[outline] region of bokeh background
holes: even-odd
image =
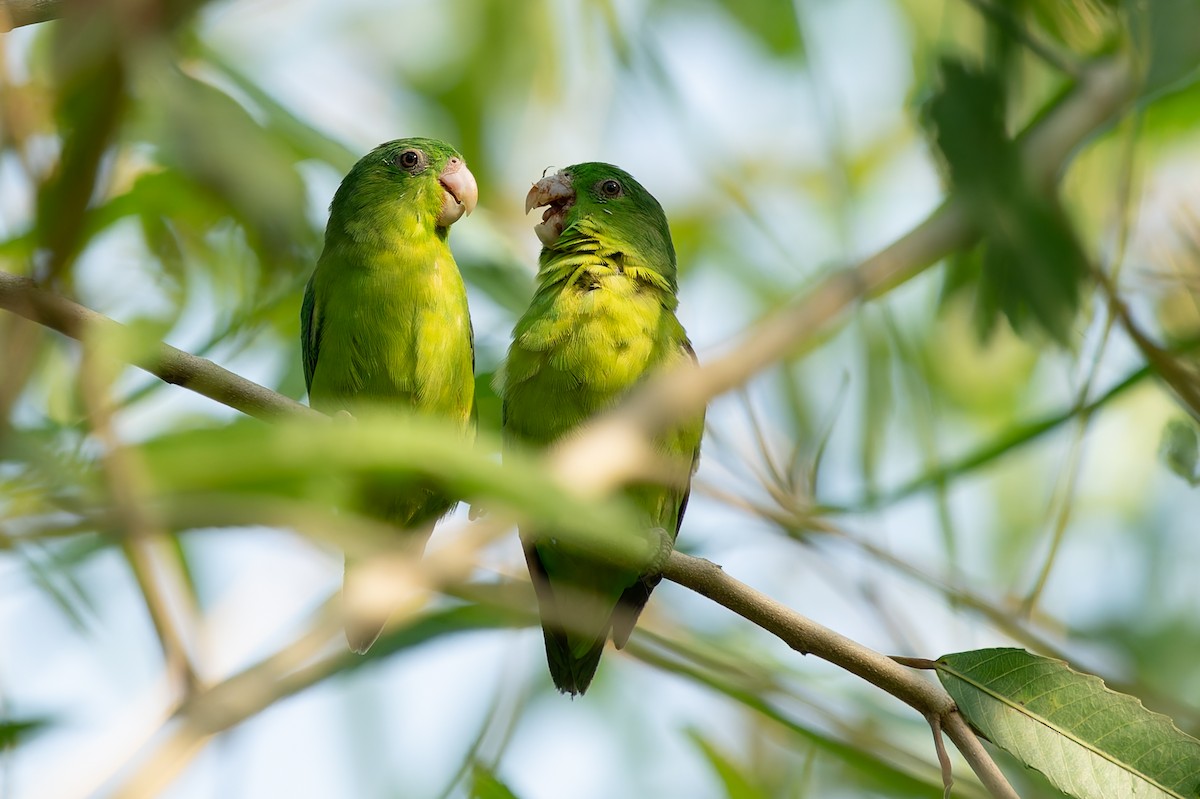
[[[1056,296],[1054,240],[1016,251],[1010,291],[1053,302],[1049,315],[1016,312],[987,293],[988,256],[968,250],[856,310],[835,330],[711,405],[707,438],[679,548],[720,562],[729,573],[832,628],[886,654],[920,656],[1012,644],[1067,658],[1195,732],[1200,728],[1200,588],[1193,429],[1184,404],[1155,376],[1170,364],[1190,381],[1188,351],[1200,329],[1200,91],[1186,33],[1200,12],[1192,0],[842,0],[410,0],[146,2],[65,3],[62,19],[0,34],[0,262],[132,327],[139,341],[165,340],[297,399],[303,398],[297,312],[337,182],[358,157],[383,140],[415,134],[443,138],[460,148],[481,185],[480,209],[450,232],[474,314],[482,428],[499,425],[490,381],[533,284],[538,245],[521,201],[545,168],[607,160],[632,172],[665,205],[681,261],[680,315],[702,360],[730,350],[743,331],[833,269],[852,264],[910,230],[943,202],[955,162],[939,149],[935,99],[972,108],[945,90],[947,58],[991,77],[1009,136],[1055,110],[1079,71],[1106,54],[1143,66],[1159,52],[1181,53],[1166,75],[1085,142],[1064,169],[1053,217],[1089,265],[1107,273],[1164,360],[1148,365],[1091,281]],[[513,623],[462,632],[448,620],[276,702],[231,730],[178,755],[181,773],[161,788],[163,797],[662,797],[941,796],[936,757],[926,722],[870,684],[789,648],[713,603],[666,582],[656,591],[628,653],[608,652],[592,690],[573,702],[552,691],[537,629]],[[76,343],[5,314],[0,317],[0,715],[10,747],[0,751],[0,796],[27,799],[110,795],[165,734],[159,729],[180,697],[118,525],[108,529],[90,513],[107,498],[87,366]],[[341,556],[331,544],[280,525],[199,526],[174,522],[156,563],[200,680],[211,684],[252,666],[298,636],[341,583]],[[186,431],[252,430],[235,411],[129,368],[113,375],[111,436],[148,457]],[[524,578],[515,532],[479,552],[474,579]],[[1001,760],[1024,796],[1057,796],[1037,775]],[[435,552],[469,527],[463,507],[430,544]],[[146,482],[163,492],[186,477],[150,470]],[[955,796],[983,796],[961,763]]]

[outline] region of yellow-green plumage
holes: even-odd
[[[448,225],[475,206],[476,184],[456,150],[439,141],[413,138],[384,143],[360,160],[342,182],[332,202],[323,251],[306,289],[301,315],[304,370],[312,407],[330,413],[344,410],[353,414],[400,409],[446,418],[469,431],[474,391],[472,335],[464,284],[447,242]],[[451,509],[456,501],[431,488],[372,484],[362,504],[369,511],[408,531],[422,548],[435,520]],[[376,638],[386,619],[347,620],[347,637],[352,649],[363,653]],[[347,563],[347,589],[352,578],[352,565]]]
[[[528,205],[549,205],[538,235],[544,242],[534,299],[516,326],[502,382],[505,446],[548,446],[597,413],[611,408],[646,376],[695,357],[674,311],[677,305],[675,255],[665,217],[657,201],[628,174],[609,164],[587,163],[569,167],[533,186]],[[590,684],[609,634],[619,648],[624,645],[660,574],[637,574],[590,559],[558,543],[552,530],[522,528],[522,541],[541,609],[548,662],[555,684],[563,693],[582,694]],[[623,491],[638,512],[643,530],[659,529],[673,540],[683,516],[703,430],[702,415],[663,436],[656,444],[677,464],[678,472],[669,485],[632,485]],[[637,531],[613,531],[614,536]]]

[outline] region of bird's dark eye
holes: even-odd
[[[610,179],[602,182],[599,186],[600,193],[606,197],[615,198],[621,194],[622,188],[619,182],[615,180]]]
[[[416,169],[422,162],[421,153],[417,150],[411,148],[400,153],[395,159],[396,165],[410,171]]]

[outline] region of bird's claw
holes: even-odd
[[[650,557],[643,571],[642,577],[655,577],[661,575],[674,548],[674,537],[661,527],[648,528],[645,533],[650,549]]]

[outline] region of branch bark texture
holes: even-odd
[[[673,551],[662,576],[720,604],[774,635],[802,654],[811,654],[853,673],[911,706],[931,721],[934,731],[944,730],[961,752],[989,792],[998,799],[1020,799],[959,714],[953,700],[944,689],[911,669],[786,607],[772,598],[727,575],[721,567],[709,561]]]
[[[160,342],[148,354],[134,359],[135,365],[166,382],[186,388],[251,416],[267,420],[298,415],[319,418],[324,416],[312,409],[225,369],[213,362]],[[0,307],[81,341],[92,332],[122,331],[125,327],[105,316],[40,287],[30,279],[0,272]]]
[[[58,18],[63,0],[0,0],[0,32],[6,32],[18,27],[49,21]]]

